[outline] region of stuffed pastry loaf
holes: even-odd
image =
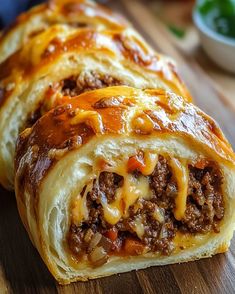
[[[13,24],[5,31],[3,33],[0,38],[0,62],[4,61],[4,60],[19,49],[36,35],[38,35],[52,25],[57,24],[67,24],[73,27],[92,27],[98,29],[118,29],[129,26],[128,22],[118,14],[114,13],[107,8],[97,4],[93,1],[79,0],[50,0],[47,2],[37,6],[19,16]]]
[[[115,85],[127,85],[139,88],[154,88],[158,87],[168,89],[180,95],[184,96],[187,101],[191,99],[183,83],[180,79],[171,60],[154,52],[132,28],[126,29],[99,31],[92,29],[73,29],[67,26],[56,25],[49,28],[38,36],[34,37],[30,42],[0,65],[0,92],[1,96],[0,121],[0,183],[7,188],[13,187],[13,159],[16,139],[20,130],[24,130],[27,124],[33,124],[39,116],[52,107],[54,102],[63,95],[74,96],[88,90]]]
[[[235,158],[232,149],[215,122],[195,106],[176,95],[161,89],[151,90],[140,90],[123,86],[118,86],[86,92],[75,98],[64,100],[64,104],[57,107],[40,118],[33,127],[25,130],[18,139],[15,164],[16,170],[15,185],[18,208],[23,222],[34,244],[51,272],[58,281],[64,284],[79,280],[85,280],[155,265],[160,265],[193,260],[210,256],[227,250],[234,230],[235,186]]]

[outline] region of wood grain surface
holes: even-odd
[[[176,293],[235,293],[235,239],[232,243],[230,250],[225,254],[220,254],[211,258],[187,263],[146,269],[91,281],[74,283],[68,286],[61,286],[56,283],[48,271],[37,252],[31,243],[22,225],[17,211],[14,194],[7,192],[0,188],[0,294],[7,293],[93,293],[118,293],[122,294],[129,293]],[[133,0],[122,0],[109,3],[115,9],[125,14],[134,25],[144,36],[156,50],[169,55],[175,59],[179,65],[180,71],[196,102],[200,107],[217,120],[231,143],[235,147],[235,77],[222,71],[212,64],[194,39],[179,42],[175,40],[162,22],[155,15],[150,2]],[[194,31],[192,36],[196,36]]]

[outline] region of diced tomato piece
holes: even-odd
[[[143,158],[142,158],[137,155],[133,156],[129,158],[127,166],[128,172],[134,172],[132,171],[137,170],[142,171],[140,170],[144,169],[145,165],[143,161]]]
[[[116,240],[118,236],[118,232],[116,228],[113,228],[109,230],[105,233],[105,236],[111,240],[111,241],[115,241]]]
[[[145,247],[140,241],[128,238],[125,241],[124,245],[124,249],[125,253],[129,254],[130,255],[138,255],[142,253]]]
[[[204,160],[206,159],[200,159],[202,160],[197,161],[194,166],[199,169],[203,169],[208,165],[208,161]]]
[[[97,167],[101,170],[106,170],[109,166],[110,168],[110,166],[107,161],[102,158],[100,158],[97,162]]]
[[[45,94],[45,97],[48,99],[50,99],[52,95],[53,96],[54,95],[60,86],[60,84],[58,83],[54,84],[53,84],[49,86]]]

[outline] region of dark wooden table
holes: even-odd
[[[61,286],[56,283],[46,268],[37,252],[32,245],[22,225],[17,212],[14,194],[0,189],[0,293],[77,293],[118,293],[122,294],[129,293],[186,293],[221,293],[235,293],[235,240],[233,240],[230,251],[225,254],[220,254],[212,258],[183,264],[152,268],[82,283],[74,283],[68,286]],[[196,103],[204,110],[218,121],[231,143],[235,146],[235,76],[225,73],[212,64],[198,45],[196,34],[189,22],[189,36],[185,39],[180,41],[175,39],[155,14],[153,3],[149,2],[141,2],[134,0],[112,1],[111,6],[125,14],[131,20],[134,25],[157,50],[173,57],[178,63],[182,75],[194,97]],[[182,13],[187,7],[185,3],[174,7],[167,4],[164,8],[167,16],[173,12],[172,17],[178,13]]]

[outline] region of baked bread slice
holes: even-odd
[[[50,271],[60,283],[65,284],[79,280],[85,280],[152,266],[189,261],[210,256],[227,250],[233,233],[235,221],[235,157],[231,147],[215,122],[198,108],[177,95],[161,89],[149,90],[141,90],[129,87],[118,86],[86,92],[77,97],[64,99],[63,104],[50,111],[38,120],[33,127],[25,130],[20,136],[17,143],[15,188],[19,212],[30,237]]]

